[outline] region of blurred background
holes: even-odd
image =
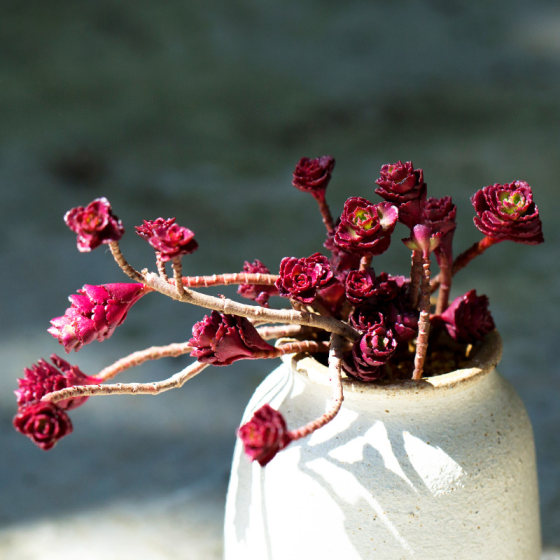
[[[16,377],[39,358],[64,351],[46,331],[50,318],[63,314],[68,296],[83,285],[127,281],[104,248],[82,255],[61,218],[67,209],[106,195],[128,230],[120,246],[135,267],[153,266],[153,252],[133,231],[143,218],[173,217],[196,232],[201,249],[184,261],[188,273],[199,274],[239,270],[244,260],[258,257],[274,270],[283,256],[304,256],[321,249],[324,230],[313,199],[291,187],[291,173],[299,157],[332,154],[338,162],[327,194],[334,213],[339,213],[346,196],[361,195],[377,201],[372,187],[382,163],[403,159],[423,168],[430,196],[452,195],[458,207],[457,253],[481,237],[472,224],[471,194],[484,185],[521,179],[531,183],[542,216],[546,244],[535,247],[506,243],[493,248],[456,277],[454,296],[473,288],[487,296],[505,344],[500,370],[522,396],[534,425],[538,457],[544,543],[549,559],[560,546],[559,408],[560,376],[557,357],[559,293],[557,169],[560,144],[560,6],[548,0],[485,1],[481,0],[306,1],[169,2],[99,0],[95,2],[71,0],[3,2],[0,23],[0,176],[4,241],[0,247],[2,262],[0,436],[0,557],[8,559],[93,558],[216,559],[221,557],[222,511],[235,430],[250,394],[272,365],[248,360],[227,368],[211,368],[180,390],[157,396],[99,396],[71,414],[75,432],[47,454],[13,431]],[[154,344],[185,340],[204,312],[154,295],[143,299],[109,341],[89,345],[68,359],[91,375],[124,354]],[[150,364],[122,375],[122,381],[162,379],[184,367],[188,358]],[[406,273],[409,251],[397,241],[374,267]]]

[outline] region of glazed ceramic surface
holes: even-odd
[[[345,398],[341,412],[330,424],[305,439],[293,443],[264,468],[246,458],[238,442],[234,455],[225,518],[225,560],[325,558],[364,559],[496,559],[537,560],[540,555],[540,530],[534,445],[531,426],[523,405],[513,389],[495,369],[502,353],[499,335],[493,332],[473,358],[472,367],[421,381],[381,386],[344,380]],[[262,382],[248,405],[243,421],[247,421],[264,402],[282,411],[291,430],[324,413],[331,394],[328,369],[312,359],[292,357],[288,358]]]

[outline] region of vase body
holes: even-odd
[[[247,459],[239,441],[235,450],[226,506],[225,529],[225,559],[293,560],[316,558],[372,559],[539,560],[541,547],[535,455],[531,425],[522,403],[511,386],[494,370],[502,349],[498,334],[491,333],[474,367],[420,381],[381,386],[345,381],[343,407],[333,421],[307,438],[292,443],[263,468]],[[266,403],[281,411],[292,430],[323,414],[331,396],[328,368],[309,358],[298,360],[290,356],[257,387],[242,420],[248,422],[255,410]]]

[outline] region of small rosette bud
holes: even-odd
[[[423,178],[423,169],[414,169],[412,162],[403,163],[399,161],[393,164],[386,164],[381,167],[380,173],[380,177],[375,181],[378,186],[374,191],[385,200],[394,204],[399,208],[399,221],[411,228],[422,220],[422,212],[427,188]]]
[[[293,173],[293,178],[292,182],[293,186],[303,191],[308,192],[317,198],[323,198],[325,193],[326,188],[331,178],[331,174],[335,164],[335,161],[333,157],[327,155],[312,159],[304,157],[300,159]]]
[[[189,229],[175,223],[176,218],[163,219],[161,217],[151,221],[144,220],[143,224],[135,227],[137,234],[144,239],[160,254],[161,260],[165,262],[193,252],[198,248],[198,244],[194,238],[194,233]]]
[[[354,304],[358,304],[362,303],[373,296],[375,292],[375,272],[371,269],[367,269],[365,270],[352,270],[347,274],[345,284],[346,296],[349,301]]]
[[[244,444],[245,453],[250,457],[252,461],[256,461],[262,466],[264,466],[273,459],[276,454],[290,443],[291,439],[287,430],[286,423],[281,413],[274,409],[270,405],[265,404],[255,412],[251,420],[240,427],[238,431],[238,435]]]
[[[384,366],[396,350],[398,344],[391,329],[387,328],[382,324],[376,324],[368,329],[360,339],[355,342],[350,356],[343,360],[343,367],[349,376],[354,377],[363,381],[374,381],[380,379],[383,375],[382,365]]]
[[[63,437],[71,433],[73,428],[70,419],[63,409],[56,405],[48,402],[35,402],[27,405],[19,409],[13,420],[13,424],[16,430],[28,437],[39,447],[44,450],[49,450]]]
[[[426,200],[424,207],[423,224],[430,227],[432,234],[440,234],[440,241],[438,246],[435,250],[436,257],[439,263],[442,255],[446,256],[447,262],[451,263],[452,259],[452,241],[454,232],[456,228],[456,207],[450,196],[440,198],[435,198],[431,197]]]
[[[87,385],[100,382],[97,378],[86,375],[76,366],[72,365],[53,353],[50,358],[54,365],[42,359],[30,367],[24,369],[24,377],[18,380],[18,388],[15,392],[19,408],[38,401],[48,393],[77,385]],[[89,397],[78,397],[57,402],[57,406],[63,410],[67,410],[78,407],[86,401]]]
[[[542,225],[537,207],[533,201],[532,189],[526,182],[518,180],[508,184],[496,184],[484,187],[475,193],[471,199],[476,214],[473,220],[476,227],[485,235],[498,241],[508,240],[528,244],[538,244],[543,242]]]
[[[329,286],[333,281],[334,276],[327,257],[317,252],[312,255],[304,258],[287,257],[283,258],[280,264],[279,277],[276,282],[276,286],[280,296],[292,298],[306,304],[312,303],[315,299],[317,290]]]
[[[80,252],[88,252],[94,249],[100,245],[120,240],[124,233],[124,228],[121,221],[112,212],[111,206],[109,202],[106,198],[102,197],[94,200],[85,207],[79,207],[73,208],[66,213],[64,217],[64,221],[73,232],[77,234],[77,247]]]
[[[432,234],[431,228],[427,225],[417,224],[412,228],[410,237],[401,241],[411,250],[421,252],[423,257],[426,258],[438,247],[441,237],[441,233],[439,232]]]
[[[340,221],[335,230],[334,239],[335,244],[345,251],[361,255],[380,255],[390,246],[390,236],[393,231],[397,221],[398,213],[397,207],[387,202],[373,204],[364,198],[360,197],[352,197],[346,200]]]
[[[85,285],[77,293],[70,296],[71,307],[66,310],[64,315],[51,320],[51,326],[48,330],[64,347],[67,353],[73,350],[77,351],[83,346],[95,340],[102,341],[110,337],[114,331],[125,319],[129,310],[148,290],[141,283],[115,283],[102,285]]]
[[[274,285],[240,284],[238,288],[237,293],[243,297],[255,301],[262,306],[268,307],[268,300],[271,295],[277,295],[278,291]],[[270,270],[258,259],[255,259],[252,263],[245,261],[243,268],[243,272],[254,274],[270,274]]]
[[[489,302],[486,295],[477,296],[475,289],[470,291],[454,300],[451,304],[439,317],[443,321],[450,336],[456,341],[466,343],[472,343],[482,339],[487,334],[496,328],[491,314],[488,308]]]
[[[254,326],[246,318],[234,315],[222,314],[213,310],[210,316],[205,316],[203,320],[196,323],[191,331],[193,336],[188,343],[193,349],[190,354],[199,361],[217,366],[225,366],[241,359],[254,359],[277,355],[277,350],[266,342],[258,333]]]

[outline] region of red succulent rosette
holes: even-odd
[[[268,307],[268,300],[271,295],[277,295],[278,291],[276,287],[272,285],[240,284],[238,288],[237,293],[243,297],[256,301],[260,306]],[[256,259],[251,263],[245,260],[243,267],[243,272],[254,274],[270,274],[270,270],[258,259]]]
[[[39,400],[48,393],[77,385],[84,385],[98,383],[98,379],[85,374],[76,366],[70,364],[58,356],[54,354],[50,358],[54,366],[42,359],[28,368],[24,368],[24,377],[18,380],[18,388],[15,392],[18,406],[22,407]],[[57,406],[63,410],[67,410],[78,407],[89,398],[86,396],[58,401]]]
[[[241,359],[256,359],[278,354],[277,350],[263,339],[248,319],[238,316],[220,313],[213,310],[210,316],[205,316],[203,320],[196,323],[192,329],[192,337],[188,343],[193,349],[190,354],[201,362],[211,364],[215,366],[225,366]]]
[[[382,324],[377,324],[370,327],[361,338],[354,343],[351,354],[343,359],[343,368],[349,376],[365,381],[373,381],[381,379],[384,374],[382,367],[387,363],[397,348],[398,342],[394,335],[393,331]]]
[[[280,296],[292,298],[303,303],[308,304],[313,302],[316,296],[317,290],[329,286],[333,281],[334,276],[327,257],[319,253],[315,253],[311,256],[302,258],[288,257],[283,258],[280,264],[279,277],[276,282],[276,286]]]
[[[474,224],[484,235],[498,241],[508,240],[528,244],[538,244],[543,242],[542,225],[537,207],[533,201],[532,189],[526,182],[518,180],[507,184],[496,184],[484,187],[478,191],[472,196],[471,201],[476,212],[474,219]]]
[[[335,164],[334,158],[328,155],[317,158],[310,158],[304,157],[299,160],[293,173],[293,178],[292,182],[293,186],[303,191],[308,192],[315,196],[320,198],[324,197],[325,190],[331,178],[331,174]]]
[[[150,221],[144,220],[142,225],[135,227],[137,234],[148,242],[160,255],[161,260],[165,262],[193,252],[198,248],[198,244],[194,238],[194,233],[189,229],[175,223],[176,218],[171,218],[165,219],[161,217]]]
[[[67,353],[73,350],[78,351],[82,346],[95,340],[102,341],[110,337],[114,331],[125,319],[130,308],[148,291],[142,283],[115,283],[102,285],[85,285],[75,294],[68,296],[72,306],[66,310],[64,315],[50,320],[52,326],[47,330],[64,346]]]
[[[358,304],[362,303],[373,296],[375,292],[375,273],[371,268],[364,270],[351,270],[346,277],[345,286],[346,296],[349,301],[354,304]]]
[[[447,196],[440,198],[435,198],[431,197],[426,200],[424,207],[423,224],[430,227],[432,234],[441,234],[439,244],[434,251],[439,264],[442,254],[446,257],[448,262],[452,263],[452,243],[453,237],[456,227],[456,206],[452,201],[451,197]]]
[[[382,253],[390,246],[390,236],[393,231],[397,221],[398,213],[397,207],[387,202],[374,204],[362,197],[352,197],[346,200],[340,220],[335,230],[334,239],[335,244],[345,251],[361,255],[378,255]]]
[[[426,183],[424,182],[422,169],[415,169],[410,161],[403,163],[399,161],[392,164],[384,164],[381,168],[380,173],[380,177],[375,181],[378,186],[374,191],[385,200],[394,204],[399,208],[399,221],[411,228],[415,225],[421,222],[423,207],[426,195]]]
[[[124,228],[119,218],[112,213],[111,205],[105,197],[101,197],[94,200],[85,207],[76,207],[69,210],[64,216],[64,220],[67,225],[73,232],[77,234],[77,247],[80,252],[88,252],[94,249],[100,245],[120,240],[124,233]]]
[[[49,450],[63,437],[71,433],[73,429],[70,419],[63,409],[56,405],[48,402],[35,402],[27,405],[19,409],[13,420],[13,424],[16,430],[28,437],[39,447],[44,450]]]
[[[252,461],[256,461],[262,466],[264,466],[273,459],[278,452],[283,449],[290,443],[291,439],[286,427],[286,423],[281,413],[274,409],[270,405],[265,404],[255,412],[251,420],[240,427],[238,431],[238,435],[244,444],[245,453],[250,457]]]
[[[478,296],[475,290],[471,290],[463,295],[455,299],[451,304],[438,318],[443,321],[450,336],[456,341],[466,343],[472,343],[480,340],[487,334],[496,328],[491,314],[488,308],[489,302],[488,297],[484,295]]]

